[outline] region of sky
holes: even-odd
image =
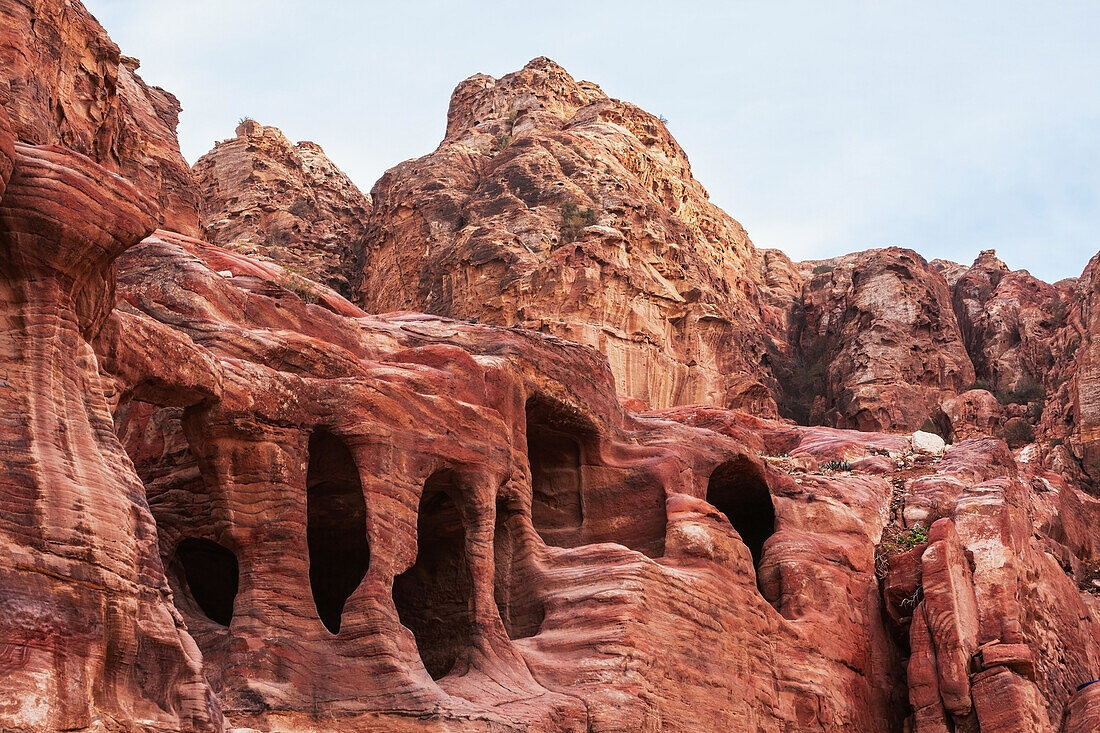
[[[293,140],[313,140],[365,191],[392,165],[433,151],[443,136],[449,95],[458,81],[479,72],[502,77],[537,56],[550,56],[577,78],[596,82],[610,95],[664,116],[712,200],[745,225],[756,246],[782,249],[795,260],[818,259],[880,246],[910,247],[925,256],[969,263],[983,249],[994,249],[1012,269],[1025,269],[1048,281],[1077,276],[1100,247],[1100,4],[1097,0],[925,2],[612,2],[560,0],[554,3],[288,0],[84,0],[124,53],[142,60],[141,77],[178,95],[184,109],[178,131],[184,156],[192,163],[247,116],[280,128]]]

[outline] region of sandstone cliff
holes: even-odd
[[[180,107],[177,98],[161,89],[145,85],[136,72],[138,61],[121,55],[118,48],[80,3],[49,0],[11,0],[0,5],[0,63],[6,72],[0,84],[0,103],[9,115],[16,139],[34,145],[59,144],[90,157],[109,171],[122,174],[158,206],[156,221],[166,228],[188,234],[198,234],[197,199],[188,165],[181,156],[175,132]]]
[[[742,226],[708,201],[705,190],[692,176],[687,157],[660,120],[630,104],[609,98],[593,83],[576,81],[550,60],[541,58],[498,80],[481,74],[462,82],[452,96],[445,139],[434,153],[389,170],[372,190],[374,202],[359,300],[368,311],[414,310],[505,326],[516,325],[593,346],[607,356],[620,391],[657,407],[702,402],[774,413],[773,381],[764,363],[767,343],[756,298],[759,274],[752,245]]]
[[[371,202],[324,154],[320,146],[307,141],[292,145],[279,130],[246,119],[237,128],[236,137],[219,143],[198,161],[193,169],[200,197],[203,236],[209,241],[238,251],[271,259],[314,281],[321,282],[350,297],[351,291],[347,276],[355,270],[355,251],[361,250]]]
[[[541,59],[501,81],[477,76],[458,87],[441,149],[386,174],[370,221],[362,297],[385,309],[423,304],[468,320],[415,312],[368,314],[326,285],[273,262],[153,226],[189,196],[173,159],[175,101],[125,77],[132,69],[80,5],[46,0],[0,4],[4,52],[28,78],[0,92],[0,544],[0,727],[6,730],[555,731],[1095,731],[1100,712],[1100,663],[1100,501],[1084,492],[1100,473],[1098,255],[1077,281],[1047,286],[984,255],[972,266],[933,263],[895,247],[809,264],[753,248],[741,229],[708,202],[661,123]],[[319,204],[300,226],[315,235],[350,191],[307,178],[291,165],[273,177],[226,175],[221,210],[252,197],[226,227],[271,243],[261,213],[282,212],[281,180]],[[285,148],[269,128],[248,127],[209,163],[239,172]],[[952,445],[907,433],[938,404]],[[774,417],[775,401],[823,421],[884,431],[801,426]],[[996,437],[1012,419],[1033,427],[1035,442]],[[714,403],[650,411],[634,396],[668,405],[701,397]]]
[[[794,359],[778,371],[785,389],[784,399],[792,416],[812,423],[867,430],[915,430],[934,414],[943,400],[969,388],[975,376],[952,309],[950,292],[942,275],[913,251],[890,248],[859,253],[815,264],[794,307],[796,312],[790,330]]]

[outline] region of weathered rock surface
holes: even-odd
[[[157,532],[142,485],[115,435],[95,357],[87,338],[96,334],[113,304],[112,260],[153,228],[155,207],[137,189],[82,155],[54,146],[12,145],[0,125],[0,162],[12,155],[15,164],[0,202],[0,512],[0,664],[4,682],[0,705],[0,729],[18,731],[97,729],[217,730],[222,720],[216,702],[203,677],[200,654],[173,605],[158,553]]]
[[[1007,396],[1041,388],[1044,378],[1059,360],[1051,349],[1054,332],[1066,323],[1072,293],[1038,280],[1025,271],[1012,272],[990,249],[981,253],[974,263],[953,285],[953,302],[963,336],[974,365],[977,378],[986,381],[995,392]]]
[[[1066,324],[1052,338],[1050,349],[1062,356],[1044,380],[1047,398],[1044,404],[1040,431],[1051,446],[1045,457],[1045,466],[1065,472],[1084,471],[1094,492],[1100,481],[1100,254],[1092,258],[1074,286],[1073,296],[1066,314]]]
[[[445,139],[434,153],[390,169],[371,191],[375,205],[358,299],[369,312],[413,310],[505,326],[517,325],[595,347],[607,356],[620,393],[658,407],[699,402],[740,407],[764,414],[775,413],[772,381],[764,361],[768,344],[757,299],[761,265],[744,228],[712,204],[692,174],[686,155],[659,120],[631,104],[609,98],[592,82],[577,82],[551,60],[541,58],[500,79],[478,74],[461,83],[452,96]]]
[[[361,251],[371,205],[370,200],[327,158],[318,144],[307,142],[292,143],[276,128],[263,126],[252,120],[244,120],[236,129],[236,137],[219,143],[196,163],[194,170],[196,185],[201,197],[202,232],[207,241],[247,254],[270,259],[311,280],[323,283],[350,298],[349,274],[355,272],[355,251]]]
[[[161,89],[145,85],[136,73],[137,61],[121,56],[118,48],[80,3],[51,0],[12,0],[0,6],[0,65],[6,72],[0,84],[0,104],[10,116],[16,139],[33,145],[58,144],[90,157],[109,171],[121,174],[160,207],[157,220],[164,227],[189,234],[198,234],[197,199],[192,186],[190,168],[180,155],[175,129],[180,109],[177,98]]]
[[[0,728],[12,730],[551,731],[1083,731],[1095,728],[1100,671],[1100,501],[1079,490],[1100,463],[1096,292],[1099,256],[1078,281],[1055,287],[1067,305],[1063,324],[1042,325],[1046,287],[1004,274],[986,258],[968,269],[894,249],[799,265],[775,251],[754,252],[740,228],[707,201],[661,123],[541,59],[502,81],[477,76],[458,87],[441,149],[388,174],[370,231],[382,238],[367,253],[385,270],[362,294],[525,328],[510,328],[416,313],[367,314],[331,288],[270,262],[152,226],[186,179],[170,177],[175,101],[125,80],[132,70],[80,6],[43,1],[0,5],[3,29],[34,26],[43,38],[5,39],[0,50],[41,77],[0,94],[0,438]],[[987,433],[999,417],[1032,426],[1029,404],[1001,404],[974,381],[948,288],[998,306],[996,319],[966,309],[971,353],[1012,391],[1041,364],[1035,345],[1049,333],[1052,345],[1037,443],[1016,448]],[[776,374],[797,387],[795,366],[823,385],[816,419],[884,432],[802,426],[775,419]],[[278,198],[280,176],[245,182],[238,226]],[[923,453],[909,434],[926,416],[949,421],[953,445]],[[242,167],[273,135],[252,127],[222,164]],[[131,184],[112,173],[117,151],[160,175]],[[645,411],[702,396],[714,404]],[[983,300],[979,277],[1000,278]],[[328,200],[302,177],[302,194]]]
[[[796,307],[800,310],[791,338],[796,355],[789,368],[777,374],[784,384],[789,412],[810,422],[864,430],[914,430],[934,414],[941,401],[969,388],[974,380],[973,368],[965,349],[951,305],[951,297],[942,274],[909,249],[890,248],[847,255],[818,265],[810,274]]]

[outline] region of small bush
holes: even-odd
[[[1016,386],[1006,394],[999,395],[999,400],[1004,404],[1014,403],[1015,404],[1025,404],[1044,397],[1044,390],[1035,380],[1026,376],[1018,381]]]
[[[833,272],[836,266],[826,264],[822,264],[813,268],[812,273],[814,276]]]
[[[596,214],[594,210],[586,207],[582,208],[571,201],[562,205],[561,210],[562,222],[560,231],[562,243],[570,243],[576,241],[580,236],[583,229],[596,223]]]
[[[513,140],[513,136],[510,134],[502,134],[496,136],[493,143],[493,151],[498,152],[503,150],[509,146]]]
[[[282,288],[296,294],[303,302],[315,304],[321,300],[321,294],[313,283],[305,277],[295,268],[287,266],[283,268],[283,273],[276,282]]]
[[[884,529],[881,540],[875,552],[875,572],[878,577],[883,578],[888,574],[890,556],[896,555],[913,549],[928,542],[928,529],[922,524],[916,524],[908,528],[903,528],[896,524],[890,522]]]
[[[939,436],[942,438],[946,438],[944,432],[930,416],[923,422],[919,429],[921,431],[934,434]]]
[[[928,531],[924,526],[918,523],[898,535],[896,542],[907,551],[912,549],[917,546],[928,542]]]
[[[841,461],[832,460],[822,464],[821,468],[824,470],[835,471],[851,471],[851,466],[850,462],[845,460]]]
[[[981,285],[978,290],[978,299],[984,303],[989,300],[992,294],[992,287],[987,283]]]
[[[1027,421],[1022,418],[1013,418],[1006,423],[1003,432],[1003,438],[1011,448],[1019,448],[1032,442],[1035,437],[1035,432],[1033,427]]]

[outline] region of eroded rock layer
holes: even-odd
[[[111,172],[120,173],[158,205],[157,222],[165,228],[193,235],[198,233],[197,196],[192,183],[190,168],[181,156],[175,132],[180,107],[177,99],[167,91],[146,85],[136,73],[138,61],[123,56],[98,23],[79,3],[54,0],[12,0],[0,4],[0,66],[6,71],[0,82],[0,104],[9,114],[16,139],[33,145],[58,144],[90,157]]]
[[[161,220],[186,228],[189,171],[176,165],[174,97],[146,87],[79,4],[42,1],[0,3],[1,53],[21,75],[0,86],[0,729],[16,731],[700,731],[1093,731],[1100,716],[1100,658],[1100,501],[1086,494],[1100,474],[1097,257],[1077,281],[1046,286],[984,254],[969,268],[894,248],[801,265],[774,251],[755,251],[738,225],[709,203],[661,122],[542,59],[501,80],[477,75],[455,90],[445,141],[434,154],[396,168],[379,183],[360,298],[379,311],[418,306],[435,312],[370,314],[294,267],[310,266],[340,289],[340,266],[305,247],[308,233],[341,258],[361,206],[317,151],[250,124],[207,161],[230,232],[268,247],[274,222],[304,195],[317,207],[300,221],[304,261],[283,266],[154,225]],[[808,428],[774,417],[778,407],[833,426]],[[910,432],[922,419],[950,439]]]
[[[540,58],[500,80],[481,74],[460,83],[451,100],[446,137],[435,152],[389,170],[372,190],[375,202],[358,299],[369,312],[413,310],[505,326],[517,325],[592,346],[607,355],[620,392],[658,407],[704,402],[775,413],[770,374],[762,363],[767,344],[755,292],[760,278],[751,241],[738,223],[708,201],[706,192],[692,176],[687,157],[660,120],[631,104],[609,98],[592,82],[577,82],[551,60]]]
[[[197,161],[194,172],[201,199],[202,231],[206,240],[246,254],[263,256],[288,267],[293,273],[327,285],[350,297],[351,289],[348,278],[355,268],[354,252],[361,251],[371,202],[325,155],[320,146],[308,141],[292,145],[280,131],[246,119],[237,128],[236,137],[222,142]]]
[[[0,143],[0,158],[15,162],[0,203],[0,421],[0,661],[5,686],[0,701],[0,728],[16,731],[108,729],[218,730],[222,721],[217,704],[203,676],[201,656],[173,605],[158,553],[157,530],[147,504],[143,486],[115,435],[95,354],[89,344],[113,306],[112,260],[153,228],[155,207],[132,186],[83,155],[58,147],[13,144],[9,138]]]

